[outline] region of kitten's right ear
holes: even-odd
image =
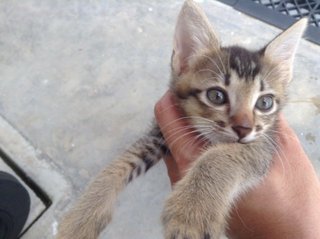
[[[176,74],[179,75],[187,71],[192,63],[194,61],[195,61],[194,57],[202,52],[211,48],[220,48],[219,41],[210,24],[205,14],[201,8],[195,3],[191,0],[186,0],[179,14],[175,30],[174,39],[174,50],[172,60],[172,67]]]

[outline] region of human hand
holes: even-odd
[[[274,157],[273,163],[268,174],[261,184],[246,194],[242,196],[235,206],[231,214],[228,233],[230,238],[271,238],[275,239],[280,238],[317,238],[320,232],[320,208],[319,204],[320,200],[320,186],[318,178],[312,165],[302,148],[296,135],[288,125],[282,115],[279,120],[278,148],[278,152]],[[196,141],[196,135],[192,134],[192,130],[175,104],[172,94],[169,91],[156,105],[155,110],[157,121],[170,149],[171,153],[165,160],[172,184],[181,179],[191,164],[201,153],[203,142]],[[185,147],[186,143],[190,146],[190,142],[198,142],[189,147]]]
[[[164,159],[168,170],[168,174],[172,185],[183,177],[190,165],[201,153],[206,142],[200,141],[195,139],[197,135],[192,130],[187,120],[180,111],[175,102],[171,93],[167,92],[160,101],[156,104],[155,109],[155,113],[156,119],[160,127],[162,133],[170,150],[170,154],[166,155]]]

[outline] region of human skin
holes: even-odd
[[[229,238],[236,239],[264,238],[281,239],[285,238],[296,239],[314,239],[319,238],[320,232],[320,183],[316,173],[310,161],[304,151],[295,133],[290,127],[282,115],[279,118],[278,136],[277,143],[278,151],[274,156],[272,165],[268,173],[262,182],[257,186],[239,198],[231,213],[227,233]],[[168,169],[168,174],[172,185],[183,177],[194,160],[198,158],[201,153],[205,142],[198,142],[196,137],[182,113],[178,108],[172,93],[167,92],[155,106],[155,115],[158,123],[170,150],[170,154],[164,159]]]

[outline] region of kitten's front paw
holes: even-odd
[[[169,224],[165,226],[165,239],[211,239],[215,238],[214,236],[197,227],[198,226],[193,226],[186,224],[176,223],[172,223],[170,222]]]
[[[164,231],[165,239],[216,239],[220,238],[221,226],[214,219],[214,215],[211,215],[209,211],[200,203],[192,200],[188,200],[188,197],[182,200],[178,198],[173,196],[167,202],[164,211],[162,215],[162,222],[164,227]]]

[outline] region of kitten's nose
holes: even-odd
[[[241,139],[245,137],[252,131],[253,125],[253,115],[247,112],[246,112],[242,111],[244,112],[239,112],[234,115],[230,118],[232,126],[232,128],[237,134],[240,140]]]
[[[252,128],[245,127],[241,126],[233,126],[232,128],[237,134],[240,139],[241,139],[247,136],[252,130]]]

